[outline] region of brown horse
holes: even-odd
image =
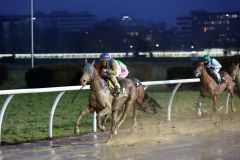
[[[238,83],[240,83],[240,72],[239,63],[237,64],[233,64],[231,68],[231,77],[234,79],[232,80],[237,80]]]
[[[75,133],[79,134],[80,121],[83,115],[88,113],[92,113],[96,111],[97,115],[97,126],[101,131],[105,131],[105,126],[102,125],[102,118],[112,112],[112,124],[110,133],[107,142],[112,138],[112,134],[117,132],[116,131],[124,121],[126,117],[128,110],[133,106],[133,117],[132,130],[136,125],[137,107],[143,104],[144,100],[144,87],[140,84],[137,86],[133,80],[122,78],[119,82],[121,85],[121,94],[117,97],[113,96],[108,88],[107,83],[100,73],[98,66],[95,63],[93,60],[92,64],[87,63],[85,64],[83,74],[80,80],[81,85],[85,85],[90,82],[91,94],[90,92],[89,103],[80,113],[75,126]],[[118,114],[121,110],[123,114]]]
[[[235,90],[235,92],[238,96],[240,99],[240,70],[239,63],[237,64],[233,64],[230,70],[231,74],[231,76],[235,82],[234,92]]]
[[[229,74],[223,71],[221,73],[225,82],[220,85],[222,86],[219,87],[215,80],[209,75],[203,62],[198,62],[196,66],[196,68],[194,72],[195,76],[200,78],[200,95],[198,101],[198,108],[197,112],[200,117],[202,112],[201,109],[201,104],[203,100],[203,99],[207,97],[212,99],[213,103],[213,109],[214,111],[218,111],[216,104],[219,97],[217,96],[221,93],[226,89],[227,89],[231,96],[231,107],[232,111],[235,111],[234,105],[234,101],[233,88],[234,84]]]

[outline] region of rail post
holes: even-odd
[[[53,122],[53,118],[55,111],[57,105],[62,96],[65,92],[66,91],[61,91],[55,99],[54,103],[53,103],[49,117],[49,138],[52,138],[52,134]]]
[[[171,96],[169,100],[168,109],[168,121],[171,121],[171,114],[172,102],[176,92],[179,87],[180,87],[181,83],[178,83],[173,90]]]
[[[5,101],[1,109],[0,118],[0,144],[2,142],[1,135],[2,123],[4,114],[7,107],[9,103],[13,97],[15,95],[8,95],[8,96]]]

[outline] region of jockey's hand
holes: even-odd
[[[107,69],[102,69],[102,75],[106,77],[110,76],[109,75],[109,70]]]
[[[215,67],[210,67],[210,70],[215,70]]]

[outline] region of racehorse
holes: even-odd
[[[230,70],[231,74],[231,76],[235,82],[235,91],[234,89],[235,92],[238,96],[240,99],[240,70],[239,63],[237,64],[233,64]]]
[[[202,101],[207,97],[213,100],[213,109],[214,111],[218,111],[216,104],[219,97],[217,96],[221,93],[226,89],[227,89],[231,96],[231,107],[232,111],[235,111],[234,103],[234,99],[233,90],[234,84],[230,75],[226,72],[222,71],[221,74],[225,82],[220,85],[222,86],[218,86],[218,85],[214,79],[209,75],[203,62],[198,62],[196,66],[196,68],[194,72],[195,76],[200,78],[200,94],[197,105],[198,105],[198,109],[197,112],[200,117],[202,113],[201,108]]]
[[[145,94],[144,87],[140,84],[137,86],[134,80],[123,78],[118,81],[121,85],[121,94],[117,97],[114,96],[109,89],[106,81],[101,74],[97,64],[96,65],[94,60],[92,63],[86,63],[84,67],[83,74],[80,80],[80,84],[84,86],[88,83],[90,83],[90,88],[91,90],[89,98],[89,103],[80,113],[75,126],[75,133],[79,134],[80,121],[83,115],[88,113],[92,113],[96,111],[97,115],[97,126],[101,131],[105,131],[105,126],[102,125],[102,118],[112,112],[112,124],[109,136],[107,142],[112,138],[113,133],[116,133],[117,130],[124,121],[126,117],[128,110],[133,106],[133,116],[132,131],[136,125],[137,107],[142,105],[144,101],[144,96]],[[122,114],[119,114],[121,110],[123,110]]]
[[[232,80],[236,80],[239,84],[240,82],[240,72],[239,63],[237,64],[233,64],[231,68],[231,77],[234,79]]]

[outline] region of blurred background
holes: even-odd
[[[193,63],[199,60],[200,57],[206,54],[216,57],[224,62],[223,66],[227,66],[234,61],[237,63],[239,58],[231,58],[239,56],[240,38],[240,8],[239,1],[235,0],[211,0],[213,1],[203,0],[194,1],[184,0],[180,1],[176,0],[164,1],[160,0],[140,1],[134,0],[130,2],[126,0],[116,1],[107,0],[98,2],[92,1],[73,0],[69,1],[65,0],[53,0],[49,1],[37,0],[1,0],[0,5],[0,56],[2,89],[14,88],[37,87],[59,86],[66,85],[77,85],[79,77],[81,74],[81,65],[85,59],[97,59],[102,52],[110,52],[114,58],[122,59],[129,67],[131,76],[136,77],[143,81],[168,79],[187,78],[193,77],[191,68]],[[60,82],[56,75],[60,77],[66,77],[66,82]],[[167,69],[175,67],[172,75]],[[226,65],[224,57],[230,58]],[[36,78],[38,82],[28,82]],[[39,78],[35,75],[48,78]],[[31,85],[35,83],[42,85]],[[182,73],[181,76],[175,73]],[[11,84],[2,84],[6,82]]]
[[[82,74],[82,67],[86,58],[90,62],[98,59],[101,53],[106,52],[111,53],[112,57],[120,60],[126,64],[130,72],[129,76],[135,77],[142,81],[166,80],[177,79],[195,78],[193,74],[196,62],[200,60],[203,55],[208,54],[221,62],[224,71],[229,71],[231,63],[240,63],[240,4],[239,0],[147,0],[107,0],[101,1],[85,0],[0,0],[0,90],[13,89],[48,87],[79,85],[79,80]],[[3,143],[17,143],[46,138],[48,131],[47,125],[50,106],[58,93],[41,93],[41,94],[16,95],[9,105],[3,122]],[[89,91],[81,92],[73,103],[72,98],[77,94],[73,91],[65,94],[59,103],[54,120],[54,137],[73,136],[73,128],[79,112],[88,102]],[[189,83],[180,86],[173,103],[173,119],[195,119],[196,105],[199,93],[199,83]],[[168,102],[172,90],[175,85],[158,85],[147,89],[148,94],[156,100],[162,107],[160,114],[156,115],[152,124],[165,122],[168,108]],[[81,134],[91,133],[92,117],[88,116],[83,120]],[[202,107],[207,111],[210,118],[210,126],[218,124],[212,115],[211,100]],[[153,117],[140,113],[140,124],[146,122],[144,117]],[[220,96],[220,104],[225,104],[227,93]],[[3,105],[6,96],[0,96],[0,101]],[[234,104],[240,104],[238,98]],[[233,118],[226,118],[232,123]],[[240,117],[238,111],[235,117]],[[239,118],[234,121],[239,122]],[[201,126],[209,126],[205,124]]]

